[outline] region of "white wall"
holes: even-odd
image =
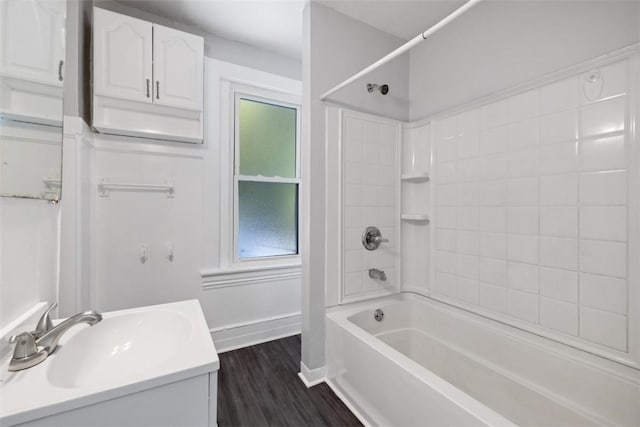
[[[70,316],[78,312],[95,308],[91,293],[94,252],[92,237],[93,231],[93,197],[95,190],[95,183],[93,178],[94,158],[93,134],[89,127],[80,117],[64,116],[64,127],[62,175],[62,196],[61,207],[60,268],[58,294],[59,313],[61,318]]]
[[[91,0],[67,0],[65,55],[63,108],[64,115],[82,117],[86,122],[90,122],[90,65],[89,61],[91,49],[91,24],[93,12]]]
[[[57,269],[59,207],[44,200],[9,198],[0,198],[0,329],[42,301],[52,302],[56,299]]]
[[[640,40],[640,3],[631,1],[487,1],[476,6],[426,41],[411,50],[410,72],[411,118],[416,120],[527,81],[633,43]]]
[[[232,284],[219,280],[216,286],[203,287],[201,272],[220,269],[220,254],[216,246],[220,238],[220,144],[229,142],[220,140],[220,82],[221,78],[262,85],[274,90],[301,93],[301,82],[283,76],[300,77],[300,62],[243,44],[199,32],[205,37],[206,55],[253,67],[249,68],[207,59],[205,146],[151,142],[139,139],[95,135],[95,141],[80,122],[74,120],[73,130],[66,121],[64,187],[68,190],[62,202],[65,211],[61,268],[63,280],[59,295],[55,294],[58,272],[58,207],[51,207],[43,201],[3,199],[1,203],[2,267],[0,325],[22,313],[38,301],[59,299],[63,315],[90,308],[107,310],[193,298],[200,299],[211,329],[231,346],[279,334],[290,334],[300,329],[300,273],[290,272],[263,280],[247,280]],[[88,120],[89,70],[88,55],[91,0],[69,0],[67,28],[67,71],[65,83],[65,113]],[[103,177],[146,182],[170,179],[177,183],[176,199],[168,200],[153,194],[117,193],[106,199],[95,196],[96,181]],[[172,21],[112,2],[97,1],[96,5],[194,33],[198,31]],[[148,243],[151,252],[149,261],[143,265],[137,260],[139,243]],[[171,241],[176,254],[172,263],[165,258],[166,244]]]
[[[107,310],[193,298],[199,298],[214,336],[227,348],[270,337],[294,333],[300,329],[300,269],[260,280],[237,280],[233,275],[216,277],[221,267],[219,241],[224,234],[220,224],[222,191],[220,158],[222,141],[220,115],[221,79],[255,83],[276,90],[301,93],[301,84],[298,80],[301,73],[300,61],[215,36],[177,22],[112,1],[68,0],[66,77],[65,84],[65,114],[90,121],[89,58],[91,14],[93,5],[200,35],[205,38],[205,56],[224,60],[230,63],[206,59],[205,144],[201,146],[92,134],[74,118],[65,118],[65,164],[64,179],[67,191],[63,203],[60,304],[62,315],[70,315],[77,311],[92,308]],[[173,180],[177,187],[175,199],[168,199],[156,194],[116,193],[105,199],[96,195],[96,184],[102,177],[137,182],[162,182],[166,179]],[[139,243],[147,244],[150,251],[149,261],[142,265],[138,260]],[[172,242],[175,254],[173,261],[166,259],[166,242]]]
[[[327,283],[328,277],[334,277],[340,263],[339,232],[336,213],[340,211],[338,195],[340,183],[337,179],[340,166],[338,138],[332,138],[330,146],[325,138],[327,105],[319,101],[321,95],[334,86],[401,44],[401,40],[341,14],[325,6],[312,2],[305,8],[303,63],[304,96],[303,127],[303,149],[309,147],[307,191],[302,200],[303,206],[309,214],[301,224],[302,233],[309,232],[309,240],[303,243],[303,308],[302,371],[321,369],[324,365],[325,286],[337,286],[337,283]],[[403,119],[408,118],[408,56],[403,56],[368,76],[367,81],[356,82],[331,99],[358,110],[380,115]],[[390,84],[390,95],[368,94],[365,85],[368,81]]]
[[[393,50],[404,43],[404,41],[361,22],[353,19],[321,4],[311,3],[311,59],[312,63],[310,84],[312,91],[320,95]],[[400,120],[407,120],[409,116],[409,78],[408,80],[409,55],[402,56],[371,73],[331,96],[329,101],[334,101],[363,112]],[[369,93],[366,89],[366,83],[389,84],[390,92],[383,97],[379,92]]]
[[[95,226],[94,230],[95,270],[92,292],[95,308],[103,311],[195,298],[199,299],[217,345],[224,349],[269,337],[298,332],[300,327],[300,270],[282,274],[248,278],[224,265],[221,240],[234,234],[226,233],[227,224],[222,220],[224,210],[229,209],[227,191],[224,185],[230,181],[222,175],[232,161],[224,155],[232,149],[233,139],[222,137],[229,132],[222,129],[230,124],[222,107],[229,98],[228,81],[234,81],[261,86],[277,91],[300,94],[302,84],[298,81],[207,58],[205,62],[205,141],[203,145],[174,143],[95,134],[95,182],[100,183],[104,179],[116,182],[161,184],[170,180],[175,187],[175,197],[153,192],[112,192],[107,198],[95,193]],[[149,259],[142,264],[140,257],[140,244],[148,246]],[[167,244],[173,247],[174,256],[171,261],[167,256]]]

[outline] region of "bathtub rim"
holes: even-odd
[[[387,305],[409,301],[423,302],[440,311],[447,311],[447,314],[473,322],[490,329],[496,333],[523,344],[533,346],[589,368],[593,369],[640,387],[640,369],[619,362],[569,345],[518,327],[439,300],[422,294],[410,291],[404,291],[398,294],[374,298],[363,301],[334,306],[327,308],[326,317],[341,323],[346,322],[352,325],[365,334],[370,334],[347,318],[368,309],[380,308],[382,304]]]
[[[350,307],[344,314],[339,310],[326,316],[334,321],[357,339],[363,342],[371,348],[431,388],[462,410],[476,418],[485,425],[494,426],[517,427],[517,425],[500,414],[411,359],[390,346],[384,343],[348,319],[351,315],[373,307],[380,306],[381,301],[405,302],[405,298],[400,294],[367,301],[363,303],[353,303],[354,307]],[[355,404],[349,396],[345,393],[337,382],[327,373],[326,381],[333,390],[339,390],[337,394],[349,408],[356,408],[357,413],[362,417],[360,405]]]
[[[470,414],[489,425],[515,425],[514,423],[482,403],[472,396],[458,389],[426,368],[351,321],[350,317],[361,312],[409,301],[427,304],[434,309],[461,320],[471,322],[481,328],[486,328],[504,339],[513,340],[522,345],[529,346],[563,360],[611,377],[640,391],[640,370],[616,362],[552,340],[478,314],[417,293],[404,292],[399,294],[333,307],[327,309],[327,321],[332,321],[356,338],[426,384]],[[555,393],[489,361],[473,354],[468,357],[545,396],[556,401],[568,409],[598,425],[609,425],[613,421],[582,405]],[[327,381],[337,385],[328,370]],[[464,350],[454,344],[448,345],[456,351]],[[442,382],[446,384],[441,388]]]

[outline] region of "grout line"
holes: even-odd
[[[541,220],[541,207],[540,180],[542,164],[541,163],[541,115],[542,93],[541,88],[537,88],[537,121],[536,132],[538,161],[537,188],[538,192],[537,197],[538,228],[538,280],[537,284],[538,316],[538,324],[542,326],[541,303],[542,301],[540,295],[540,274],[542,255],[542,247],[540,237],[542,233]]]
[[[582,203],[581,198],[581,171],[582,167],[580,135],[582,127],[583,115],[581,108],[577,108],[578,120],[578,126],[576,130],[576,147],[575,147],[578,166],[577,188],[576,211],[577,228],[576,232],[577,240],[576,268],[577,272],[577,292],[576,305],[577,315],[576,336],[582,338],[581,317],[582,312],[581,289],[582,285],[581,280],[582,271],[581,266],[581,223],[581,207]],[[583,96],[581,92],[579,96]]]

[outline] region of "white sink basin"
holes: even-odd
[[[217,371],[220,363],[209,330],[198,300],[191,300],[166,304],[102,313],[104,319],[94,326],[80,325],[72,327],[60,339],[58,348],[43,362],[31,368],[15,372],[8,372],[10,352],[0,359],[0,426],[16,425],[142,392],[190,380],[195,377]],[[24,328],[33,328],[36,317]]]
[[[167,360],[176,356],[183,344],[189,339],[191,331],[190,322],[182,314],[166,311],[151,311],[125,314],[110,317],[106,317],[99,323],[91,327],[83,325],[75,327],[83,329],[73,335],[52,354],[48,369],[48,377],[52,384],[59,387],[83,387],[114,383],[146,375]]]

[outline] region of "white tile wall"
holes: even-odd
[[[479,255],[487,257],[491,257],[499,259],[504,259],[506,256],[506,234],[500,233],[481,232],[479,235]]]
[[[578,273],[574,271],[544,267],[540,267],[540,295],[552,298],[556,300],[574,303],[578,303]]]
[[[486,257],[479,257],[479,278],[481,282],[495,285],[503,287],[507,284],[506,262],[504,260]],[[455,274],[455,271],[451,272]]]
[[[477,279],[470,279],[461,277],[457,277],[457,292],[456,297],[463,301],[468,302],[474,304],[478,304],[479,300],[479,284]]]
[[[548,330],[581,339],[587,347],[594,344],[627,352],[629,214],[628,185],[630,163],[625,132],[627,116],[628,60],[599,68],[602,82],[591,83],[584,75],[578,75],[453,116],[434,122],[436,175],[433,180],[436,209],[435,225],[436,272],[432,292],[453,299],[533,324],[540,331]]]
[[[559,143],[560,142],[568,142],[577,139],[578,110],[570,110],[541,116],[540,119],[540,126],[539,130],[540,134],[540,144],[542,145]]]
[[[508,314],[520,320],[523,320],[537,324],[539,316],[538,295],[510,289],[507,293],[508,298],[507,301],[507,310]]]
[[[612,170],[626,168],[626,151],[623,135],[619,135],[607,138],[587,140],[583,141],[580,146],[580,166],[583,171]]]
[[[377,120],[344,113],[343,152],[343,297],[352,299],[391,289],[397,289],[396,277],[399,261],[397,250],[398,223],[397,190],[398,184],[397,161],[397,130],[395,126]],[[390,243],[383,243],[376,251],[367,251],[361,244],[361,234],[367,226],[377,226],[384,237],[389,239]],[[387,278],[386,282],[377,281],[370,278],[367,271],[372,267],[385,271]]]
[[[624,315],[627,309],[627,286],[625,280],[608,276],[596,275],[586,273],[582,273],[580,277],[581,289],[581,302],[583,305],[595,308]]]
[[[627,344],[627,316],[616,314],[606,311],[591,308],[585,306],[581,306],[580,311],[580,335],[588,340],[596,342],[606,346],[618,349],[624,349]]]
[[[578,308],[575,304],[544,297],[540,297],[540,324],[549,328],[572,335],[578,335]]]
[[[482,282],[479,285],[479,305],[493,311],[502,313],[506,312],[506,289],[500,286],[496,286]]]

